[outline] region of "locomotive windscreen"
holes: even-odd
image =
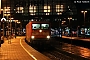
[[[32,29],[40,29],[40,24],[32,24]]]
[[[32,29],[49,29],[49,24],[32,24]]]
[[[41,29],[49,29],[49,24],[41,24]]]

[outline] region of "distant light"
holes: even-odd
[[[76,19],[71,19],[74,21]]]
[[[0,10],[3,11],[3,9]]]
[[[14,11],[16,10],[15,8]]]
[[[72,19],[72,17],[71,17],[67,19]]]
[[[47,36],[48,40],[50,37],[51,36]]]
[[[15,18],[11,18],[9,19],[13,19]]]
[[[33,19],[30,21],[35,21]]]
[[[87,11],[80,11],[83,13],[87,13]]]
[[[69,6],[68,7],[69,9]]]
[[[22,22],[17,22],[18,24]]]
[[[62,21],[64,23],[67,21]]]

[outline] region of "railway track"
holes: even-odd
[[[60,48],[58,48],[59,46],[58,44],[56,45],[56,43],[55,44],[53,44],[53,46],[52,45],[49,45],[48,47],[47,46],[45,46],[44,47],[41,45],[41,46],[37,46],[35,47],[35,46],[34,47],[32,46],[34,48],[51,59],[51,60],[77,60],[69,56],[68,56],[60,51],[59,51]],[[61,42],[60,44],[62,44]],[[57,46],[58,46],[58,47]]]
[[[41,53],[47,56],[53,60],[88,60],[90,59],[86,58],[80,56],[76,54],[73,54],[73,49],[72,51],[70,47],[69,50],[64,49],[64,47],[73,46],[74,47],[80,47],[78,46],[73,45],[66,43],[61,43],[60,41],[60,44],[65,44],[62,49],[61,45],[54,45],[52,49],[54,50],[49,50],[42,52]],[[67,45],[68,46],[66,46],[66,45]],[[75,52],[75,51],[74,50],[74,52]]]
[[[53,52],[50,51],[48,52],[44,52],[43,54],[47,56],[52,60],[77,60],[75,59],[70,57],[66,55],[61,53],[62,52],[55,51],[51,51]]]
[[[48,57],[52,60],[88,60],[90,59],[84,58],[82,57],[78,55],[78,56],[72,53],[73,51],[72,52],[71,47],[76,47],[74,48],[80,47],[80,46],[69,44],[70,43],[61,42],[57,40],[52,40],[50,44],[51,45],[47,45],[47,43],[45,47],[45,45],[38,45],[37,47],[37,45],[33,47],[34,46],[31,46],[40,52]],[[68,47],[68,51],[67,49]],[[75,51],[74,50],[74,52],[75,52]]]

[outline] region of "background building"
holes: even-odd
[[[14,20],[19,20],[23,23],[22,24],[24,28],[25,26],[31,19],[40,20],[48,20],[52,22],[55,21],[59,21],[61,24],[61,20],[67,19],[66,20],[67,22],[68,18],[68,17],[72,17],[72,20],[78,20],[76,19],[77,11],[77,10],[74,4],[69,0],[2,0],[2,9],[4,9],[4,16],[7,17],[7,16],[10,17],[10,16],[14,18]],[[8,15],[9,14],[11,15]],[[57,25],[57,22],[56,23]]]

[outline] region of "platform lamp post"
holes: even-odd
[[[3,13],[5,17],[6,15],[7,23],[7,28],[6,35],[8,40],[9,38],[9,21],[8,17],[11,15],[8,8],[4,8],[4,13]]]
[[[8,41],[9,35],[9,23],[8,16],[10,16],[10,14],[3,14],[6,16],[7,24],[7,28],[6,35]]]
[[[70,24],[71,25],[70,21],[72,18],[73,17],[68,17],[69,22],[69,28],[72,28],[71,27]],[[72,32],[70,32],[71,34],[71,40],[72,38]],[[70,30],[71,30],[72,29],[70,29]]]
[[[16,37],[16,24],[18,21],[19,20],[14,20],[15,24],[15,39]]]
[[[12,20],[15,18],[11,18],[11,14],[10,16],[10,38],[11,40],[12,32]]]
[[[85,14],[88,12],[86,11],[82,11],[80,12],[84,14],[84,27],[85,25]],[[84,31],[84,39],[85,37],[85,29]]]
[[[19,21],[16,23],[20,25],[19,34],[21,34],[21,22]]]
[[[70,28],[71,32],[70,31],[71,34],[71,54],[72,52],[72,30]],[[68,17],[69,21],[69,27],[71,28],[70,24],[71,26],[70,21],[72,18],[72,17]]]
[[[8,22],[8,26],[7,35],[8,40],[9,38],[9,18],[10,14],[6,14],[6,17]]]
[[[86,11],[82,11],[80,12],[84,14],[84,27],[85,25],[85,14],[88,12]]]
[[[2,12],[3,10],[3,19],[2,17],[1,21],[3,24],[3,41],[4,39],[4,32],[5,34],[4,29],[4,23],[6,20],[6,18],[4,18],[4,10],[6,9],[1,9]]]
[[[5,34],[4,29],[4,23],[6,20],[7,19],[3,18],[2,17],[1,22],[3,22],[3,41],[4,39],[4,32]]]

